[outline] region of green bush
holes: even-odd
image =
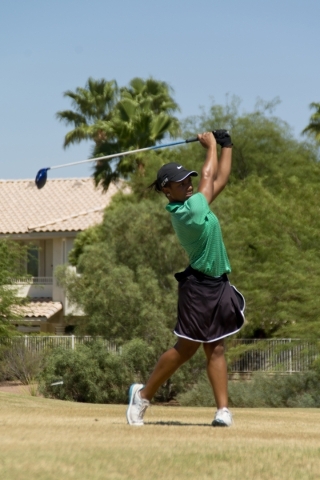
[[[158,391],[155,400],[162,401],[169,401],[178,397],[185,392],[189,392],[198,381],[201,376],[206,369],[206,360],[202,348],[199,348],[196,354],[187,362],[178,369]]]
[[[319,374],[320,377],[320,356],[318,356],[318,358],[313,362],[312,369]]]
[[[43,355],[39,352],[30,350],[29,348],[25,346],[22,338],[22,341],[15,341],[14,343],[0,346],[0,380],[19,380],[22,384],[27,385],[33,382],[38,376],[42,367]]]
[[[2,382],[6,380],[8,380],[8,378],[7,374],[5,370],[5,362],[4,358],[7,348],[5,345],[1,345],[0,343],[0,382]]]
[[[126,403],[128,387],[134,380],[132,372],[123,360],[122,356],[116,353],[109,352],[101,342],[97,341],[79,346],[74,350],[67,350],[63,348],[55,349],[49,353],[45,359],[44,366],[40,376],[40,381],[39,390],[46,397],[64,400],[71,400],[79,402],[102,403]],[[60,380],[64,381],[62,385],[50,385]]]
[[[126,403],[128,390],[131,383],[145,383],[152,372],[159,356],[157,345],[150,345],[144,340],[136,338],[124,344],[122,348],[121,354],[109,352],[100,340],[77,346],[76,350],[67,350],[63,348],[54,349],[48,352],[45,358],[42,371],[39,377],[39,390],[45,397],[82,402],[99,403]],[[160,388],[155,397],[155,401],[169,401],[192,387],[205,367],[205,359],[202,351],[199,351],[191,360],[184,365]],[[64,384],[51,385],[62,380]]]
[[[206,374],[202,373],[196,385],[189,389],[179,394],[177,397],[178,402],[183,406],[189,406],[210,407],[215,406],[215,402],[212,389]]]
[[[135,382],[144,384],[147,380],[155,363],[157,359],[154,349],[153,345],[150,346],[144,339],[136,338],[126,343],[125,343],[122,349],[121,358],[122,362],[124,362],[131,372],[133,372]]]
[[[285,375],[278,374],[270,375],[258,372],[253,375],[251,380],[243,381],[229,381],[229,404],[231,407],[260,408],[271,407],[312,408],[316,408],[320,407],[320,371],[313,370],[308,372]],[[208,381],[203,374],[199,381],[190,391],[180,394],[177,399],[181,405],[188,406],[210,406],[214,405],[212,390]]]
[[[285,375],[277,374],[272,376],[260,373],[254,374],[252,380],[248,382],[231,382],[229,390],[230,404],[239,407],[297,407],[301,408],[316,407],[320,407],[320,392],[319,387],[320,375],[313,371],[302,373],[297,373],[289,375]]]

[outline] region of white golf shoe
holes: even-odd
[[[144,423],[143,418],[146,410],[150,403],[147,399],[142,399],[139,392],[144,386],[143,384],[132,384],[129,391],[129,403],[126,414],[127,418],[127,422],[131,425],[138,426],[142,426]]]
[[[231,426],[233,422],[232,417],[232,413],[225,407],[221,409],[218,409],[215,415],[214,419],[212,423],[212,426],[217,426],[226,427]]]

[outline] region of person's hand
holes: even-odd
[[[198,134],[197,137],[198,139],[201,144],[204,148],[208,149],[211,147],[216,147],[216,140],[212,132],[204,132],[206,133]]]
[[[222,148],[227,147],[231,147],[233,146],[229,132],[226,130],[221,129],[219,130],[215,130],[214,129],[213,134],[216,140],[217,144],[219,144]]]

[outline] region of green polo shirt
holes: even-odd
[[[185,250],[189,257],[190,264],[193,268],[210,276],[220,276],[225,273],[230,273],[231,269],[225,246],[224,246],[221,229],[218,219],[210,209],[206,199],[203,194],[199,192],[193,195],[184,202],[176,202],[170,203],[166,206],[166,210],[170,212],[172,224],[180,243]]]

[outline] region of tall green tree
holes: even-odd
[[[64,149],[73,144],[86,140],[92,140],[96,146],[105,141],[108,133],[106,126],[113,116],[114,108],[118,100],[119,91],[116,81],[96,80],[90,77],[86,83],[85,88],[77,87],[74,93],[69,90],[64,93],[64,97],[71,99],[73,110],[66,110],[57,112],[56,116],[59,121],[63,121],[66,125],[74,127],[65,136],[64,145]]]
[[[84,88],[77,88],[75,93],[68,91],[63,94],[72,99],[72,104],[75,110],[62,111],[57,113],[57,118],[75,127],[65,137],[65,147],[73,143],[78,143],[84,140],[93,140],[92,157],[97,157],[94,175],[96,184],[101,184],[106,190],[111,182],[121,176],[128,177],[132,172],[139,171],[142,175],[144,172],[144,159],[138,155],[99,161],[98,157],[110,155],[123,151],[142,148],[154,145],[168,135],[175,138],[179,131],[179,121],[173,114],[180,109],[172,96],[173,91],[167,83],[150,78],[146,80],[139,78],[132,79],[128,85],[119,89],[115,81],[108,82],[104,80],[96,81],[90,78]]]
[[[317,243],[318,231],[320,227],[319,212],[312,207],[314,201],[320,203],[320,196],[317,184],[320,169],[317,165],[309,170],[309,184],[304,186],[300,195],[301,181],[291,172],[282,172],[282,179],[276,179],[281,186],[281,192],[275,192],[256,175],[249,176],[244,182],[231,185],[225,196],[220,198],[215,209],[221,219],[224,236],[233,271],[229,278],[244,294],[247,302],[246,318],[247,322],[241,336],[254,337],[262,333],[268,337],[277,336],[303,338],[312,338],[313,334],[320,329],[319,310],[320,304],[317,292],[320,287],[320,255]]]
[[[86,331],[92,334],[100,334],[119,343],[138,337],[150,342],[155,340],[158,345],[167,346],[168,337],[175,322],[176,310],[176,282],[172,274],[178,269],[183,268],[186,263],[186,258],[170,227],[170,221],[162,203],[161,209],[157,202],[149,200],[138,202],[132,195],[122,197],[109,208],[102,225],[95,228],[98,232],[87,237],[85,232],[77,238],[75,248],[77,255],[72,257],[78,268],[79,276],[61,272],[59,281],[67,287],[69,298],[82,307],[87,316],[85,327]]]
[[[185,135],[224,126],[229,126],[234,144],[233,170],[229,184],[211,207],[220,220],[232,267],[230,279],[245,295],[247,302],[247,323],[240,335],[253,338],[261,331],[268,336],[306,336],[319,328],[320,255],[318,245],[318,233],[320,229],[319,191],[320,164],[317,160],[317,152],[313,147],[295,139],[288,125],[261,108],[242,115],[237,108],[232,109],[214,105],[207,113],[203,113],[195,122],[190,120]],[[148,312],[146,325],[152,326],[154,306],[167,329],[174,325],[176,292],[172,274],[186,266],[187,260],[174,235],[168,214],[164,208],[166,202],[162,195],[147,191],[146,186],[152,182],[161,163],[177,161],[192,169],[200,170],[204,157],[204,149],[197,143],[179,148],[163,150],[159,156],[149,151],[145,156],[145,174],[143,178],[137,173],[132,175],[130,183],[134,193],[129,196],[122,196],[107,209],[102,225],[78,236],[73,253],[73,262],[81,269],[83,277],[75,278],[73,284],[77,297],[95,325],[106,333],[106,312],[112,313],[109,326],[118,324],[118,334],[132,311],[136,319],[143,318],[138,311]],[[117,272],[117,281],[121,281],[125,292],[132,292],[135,308],[112,284],[112,273]],[[141,324],[124,331],[141,335]],[[145,286],[151,284],[155,290],[149,298]],[[104,272],[98,264],[103,257],[107,263]],[[91,315],[99,310],[99,319]],[[108,287],[101,283],[107,277]],[[144,276],[138,273],[143,266]],[[80,284],[84,277],[87,283]],[[96,286],[90,291],[91,284]],[[122,308],[126,301],[127,308]]]
[[[25,249],[20,248],[18,244],[9,240],[5,239],[0,241],[0,337],[12,335],[16,333],[16,328],[12,325],[11,320],[19,320],[21,317],[18,312],[17,307],[24,303],[25,299],[19,297],[17,290],[11,283],[11,278],[22,274],[21,269],[22,263],[25,259],[26,252]]]
[[[315,109],[315,112],[311,115],[309,124],[308,125],[303,131],[302,133],[307,134],[311,134],[319,143],[320,141],[320,103],[319,103],[314,102],[310,104],[310,108]]]

